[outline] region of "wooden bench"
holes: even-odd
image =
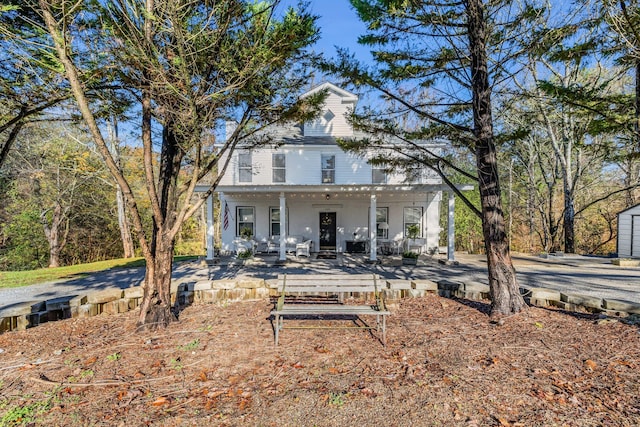
[[[274,317],[275,345],[278,346],[280,330],[285,329],[284,322],[285,317],[312,318],[322,319],[326,318],[334,320],[344,316],[355,317],[356,326],[287,326],[286,329],[303,329],[312,328],[325,329],[340,328],[375,329],[381,333],[382,344],[386,346],[386,318],[390,313],[386,308],[382,295],[378,287],[379,278],[376,274],[328,275],[289,275],[278,275],[278,290],[280,294],[275,309],[270,312]],[[349,296],[359,298],[369,298],[376,301],[371,304],[345,304],[344,299]],[[359,318],[366,315],[376,316],[376,326],[370,326]],[[361,324],[356,323],[359,319]]]

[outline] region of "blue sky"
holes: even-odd
[[[357,43],[357,38],[366,32],[366,26],[361,22],[352,8],[348,0],[331,0],[319,1],[317,0],[310,3],[310,8],[316,15],[320,16],[318,24],[321,30],[321,39],[315,46],[317,50],[328,56],[335,56],[335,45],[347,48],[351,51],[356,53],[356,57],[362,60],[369,57],[368,49],[362,46]]]
[[[355,53],[358,59],[368,61],[371,57],[368,50],[369,49],[358,44],[357,40],[360,35],[364,34],[366,29],[365,25],[361,22],[352,8],[348,0],[311,0],[309,6],[310,10],[316,15],[319,16],[318,25],[321,31],[321,38],[313,48],[316,52],[320,52],[329,57],[335,56],[336,51],[335,46],[346,48]],[[295,7],[297,0],[283,0],[283,7],[291,5]]]

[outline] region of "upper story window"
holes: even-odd
[[[281,153],[273,154],[272,157],[272,181],[275,183],[282,183],[286,182],[286,159],[285,154]]]
[[[252,182],[252,156],[250,151],[246,152],[242,152],[238,153],[238,182]]]
[[[372,165],[372,183],[375,184],[386,184],[387,182],[387,175],[385,171],[383,166],[376,165]]]
[[[335,183],[335,155],[322,154],[321,158],[322,178],[322,183]]]

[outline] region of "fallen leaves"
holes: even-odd
[[[165,396],[161,396],[154,400],[155,401],[151,402],[151,406],[158,407],[167,405],[171,404],[171,400],[167,397]]]
[[[286,345],[273,346],[272,331],[265,320],[271,307],[262,302],[232,304],[226,307],[191,306],[181,314],[181,320],[160,336],[158,332],[142,336],[122,329],[128,320],[134,326],[137,319],[112,316],[73,320],[84,337],[83,342],[52,362],[35,362],[43,355],[78,337],[57,334],[53,324],[27,331],[0,336],[0,346],[6,350],[0,362],[13,369],[0,370],[3,391],[24,407],[32,402],[18,397],[24,395],[24,377],[48,376],[51,380],[29,384],[31,396],[49,399],[52,388],[59,386],[57,409],[42,416],[44,425],[68,425],[70,414],[82,413],[87,424],[144,425],[304,425],[313,422],[324,425],[417,425],[421,419],[436,425],[476,426],[581,425],[640,425],[637,401],[640,394],[640,339],[636,328],[621,323],[604,329],[588,315],[572,316],[550,310],[530,309],[530,316],[514,317],[497,329],[482,310],[453,300],[444,301],[436,295],[402,301],[389,319],[389,340],[385,348],[365,332],[294,331]],[[114,363],[106,358],[116,350],[127,354],[126,362]],[[200,352],[184,352],[177,347],[198,340]],[[179,372],[170,364],[178,355],[182,357]],[[216,324],[216,334],[195,325]],[[75,376],[74,383],[59,383]],[[93,375],[82,377],[90,369]]]

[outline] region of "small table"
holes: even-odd
[[[346,240],[345,243],[345,252],[350,253],[366,253],[367,249],[367,241],[363,240]]]
[[[387,239],[377,239],[377,251],[382,254],[384,255],[388,255],[392,253],[392,249],[391,242]]]

